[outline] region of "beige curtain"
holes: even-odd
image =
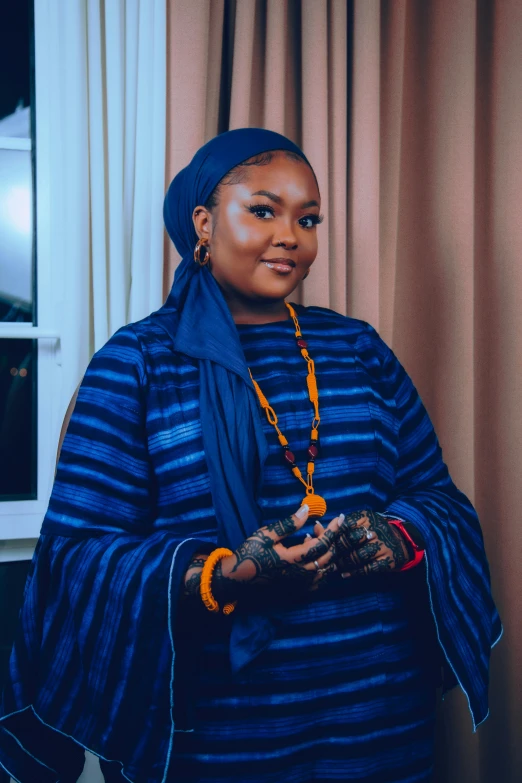
[[[219,132],[245,126],[265,127],[285,134],[302,146],[313,165],[319,182],[325,219],[321,227],[321,248],[307,283],[296,292],[295,301],[332,307],[341,312],[346,312],[347,269],[346,265],[347,243],[346,207],[347,193],[346,166],[348,142],[347,115],[347,0],[238,0],[170,0],[168,8],[169,37],[167,183],[187,163],[200,145]],[[170,243],[166,242],[165,295],[169,290],[179,257]]]
[[[522,2],[513,0],[170,0],[168,7],[168,135],[166,184],[188,162],[198,147],[218,132],[242,126],[262,126],[282,132],[302,146],[318,174],[325,220],[320,230],[320,251],[309,278],[294,294],[296,301],[326,306],[372,323],[393,348],[413,378],[432,417],[454,480],[473,500],[481,517],[496,597],[505,625],[505,637],[494,650],[490,693],[491,715],[474,735],[465,697],[458,690],[449,694],[439,710],[435,780],[439,783],[516,783],[522,768],[522,692],[521,683],[522,637],[520,614],[522,537],[516,513],[522,507],[521,450],[522,227],[520,196],[522,192]],[[168,292],[179,257],[166,241],[164,293]]]
[[[454,480],[475,502],[481,521],[492,572],[494,592],[505,626],[505,636],[492,654],[491,715],[475,736],[471,734],[466,699],[459,690],[449,694],[439,713],[437,745],[437,780],[441,783],[514,783],[521,778],[522,700],[520,665],[522,658],[520,561],[522,538],[517,512],[521,508],[522,382],[522,223],[520,203],[522,188],[522,4],[517,0],[477,2],[470,0],[356,0],[354,7],[350,155],[348,289],[350,314],[372,322],[409,370],[432,417]]]

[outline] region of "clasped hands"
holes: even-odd
[[[412,558],[402,534],[380,514],[368,509],[334,517],[326,527],[317,521],[314,527],[314,536],[308,535],[302,544],[287,547],[282,543],[285,538],[298,532],[306,523],[308,516],[307,507],[301,507],[294,515],[258,529],[243,542],[233,554],[221,560],[216,567],[213,579],[213,591],[222,597],[236,596],[239,585],[258,585],[279,583],[286,588],[315,590],[327,583],[332,575],[339,573],[345,578],[397,571]],[[198,577],[205,559],[197,556],[190,565],[185,578],[185,594],[197,591],[199,581]]]

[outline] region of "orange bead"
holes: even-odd
[[[316,379],[315,375],[308,374],[307,378],[307,382],[309,393],[310,399],[313,401],[318,399],[318,393]]]
[[[309,516],[313,516],[322,517],[326,513],[327,507],[326,501],[321,496],[314,494],[307,494],[300,505],[307,504],[309,507]]]

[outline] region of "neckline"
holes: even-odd
[[[292,329],[296,329],[294,323],[289,311],[288,312],[288,318],[276,321],[271,321],[264,323],[235,323],[236,329],[261,328],[275,326],[280,328],[291,324]],[[300,319],[305,314],[306,310],[304,306],[293,302],[288,302],[291,304]]]

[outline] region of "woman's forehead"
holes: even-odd
[[[228,192],[230,198],[246,198],[257,195],[269,198],[277,203],[283,201],[301,199],[306,202],[314,200],[319,203],[320,199],[318,190],[313,172],[306,163],[293,160],[281,155],[273,158],[268,164],[248,166],[245,177],[240,181],[225,187],[223,195]]]

